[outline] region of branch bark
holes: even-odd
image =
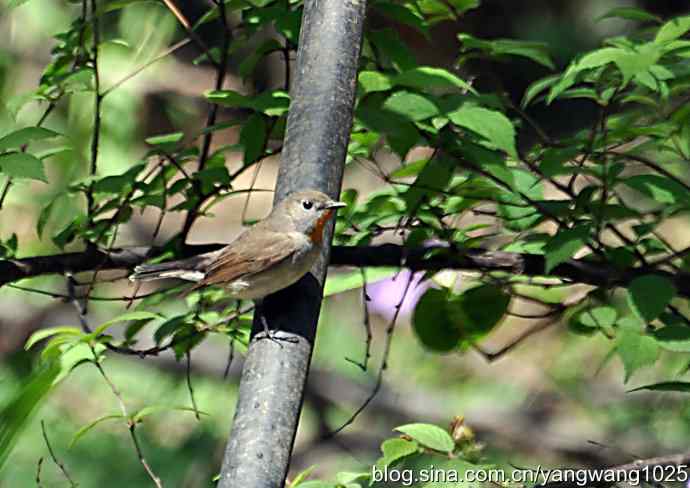
[[[240,382],[238,402],[218,484],[219,488],[241,487],[250,488],[276,488],[284,486],[302,404],[331,246],[326,244],[319,259],[311,271],[296,284],[274,295],[267,297],[255,313],[253,332]],[[366,0],[306,0],[304,6],[296,66],[295,83],[291,90],[291,100],[274,204],[295,190],[317,189],[335,198],[340,194],[345,159],[352,123],[356,81],[366,4]],[[276,332],[277,341],[256,340],[256,334],[261,328],[262,316]],[[330,243],[333,231],[332,221],[323,242]]]
[[[648,274],[657,274],[673,281],[680,296],[690,298],[690,273],[684,272],[674,273],[653,267],[642,267],[619,269],[607,264],[583,259],[572,259],[563,263],[547,273],[544,256],[538,255],[486,250],[480,249],[456,250],[440,247],[433,252],[427,247],[408,249],[395,243],[375,246],[363,246],[357,247],[333,246],[329,262],[329,266],[380,267],[405,267],[415,271],[450,269],[489,272],[504,272],[516,276],[536,277],[541,276],[563,279],[576,283],[607,287],[627,286],[633,279]],[[79,252],[4,260],[0,260],[0,286],[26,278],[50,274],[74,273],[101,270],[128,270],[161,253],[162,248],[138,247],[114,249],[108,252],[94,248]],[[189,257],[220,249],[224,244],[187,245],[181,257]]]
[[[638,486],[643,482],[655,486],[662,486],[666,483],[679,482],[686,484],[688,480],[688,471],[690,464],[690,452],[683,453],[644,459],[639,459],[629,463],[602,468],[590,468],[572,469],[578,472],[578,479],[569,479],[562,481],[548,482],[537,486],[536,488],[577,488],[583,486],[579,478],[586,479],[586,486],[594,488],[607,488],[627,482],[627,484]]]

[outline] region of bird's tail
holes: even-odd
[[[128,278],[132,281],[154,281],[152,280],[175,278],[195,282],[201,281],[206,274],[200,270],[200,265],[203,261],[200,255],[189,259],[156,264],[148,264],[140,265],[134,268],[134,273]]]

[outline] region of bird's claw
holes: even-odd
[[[281,342],[296,343],[298,342],[298,339],[294,337],[279,337],[276,330],[271,330],[268,326],[266,319],[262,314],[261,316],[261,320],[263,327],[263,335],[258,339],[267,339],[277,344],[282,348]]]
[[[277,344],[282,348],[281,342],[293,343],[297,343],[298,339],[294,337],[282,337],[278,335],[277,331],[266,330],[262,335],[261,333],[259,339],[267,339]]]

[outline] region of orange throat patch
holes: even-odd
[[[320,245],[323,240],[323,231],[326,224],[333,214],[333,210],[327,210],[317,221],[313,231],[310,235],[310,238],[315,244]]]

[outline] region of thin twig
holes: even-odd
[[[135,68],[132,72],[115,82],[108,88],[102,92],[102,98],[104,98],[113,91],[118,88],[123,84],[133,78],[152,65],[183,47],[187,45],[192,40],[189,38],[185,38],[166,49],[148,61]]]
[[[494,352],[489,352],[484,350],[478,345],[474,345],[474,349],[478,352],[489,362],[493,362],[501,358],[502,356],[511,351],[527,339],[535,334],[548,328],[558,323],[559,314],[558,316],[551,319],[543,321],[524,331],[510,342]]]
[[[85,304],[87,300],[81,301],[77,298],[76,291],[76,281],[71,274],[66,274],[67,282],[67,291],[68,293],[66,298],[71,301],[78,313],[79,321],[82,329],[86,334],[91,333],[91,329],[86,318],[87,310]]]
[[[185,355],[186,359],[186,381],[187,387],[195,416],[198,421],[200,421],[200,416],[194,393],[191,376],[191,351],[187,351]]]
[[[97,13],[97,0],[91,0],[92,27],[93,35],[92,49],[93,51],[91,60],[94,79],[94,107],[93,130],[91,142],[91,156],[89,176],[93,177],[96,175],[98,166],[98,157],[101,122],[101,108],[103,97],[100,91],[99,56],[98,56],[100,40],[100,17]],[[86,192],[87,204],[87,211],[89,222],[92,223],[94,207],[94,199],[93,195],[95,182],[92,180]]]
[[[8,177],[4,187],[2,191],[2,193],[0,193],[0,209],[2,209],[5,200],[13,183],[13,181],[12,177]]]
[[[202,39],[197,34],[194,30],[191,24],[184,15],[177,7],[172,0],[162,0],[166,6],[176,18],[178,21],[184,28],[188,35],[200,48],[206,55],[208,60],[214,67],[218,68],[219,64],[214,59],[208,47]]]
[[[106,383],[117,400],[122,416],[127,419],[128,426],[139,460],[146,471],[158,488],[162,488],[161,481],[152,470],[144,458],[135,432],[136,424],[129,416],[124,400],[120,391],[105,371],[102,365],[98,354],[93,343],[89,341],[88,345],[93,356],[92,364],[95,366],[99,373]],[[72,277],[68,275],[68,288],[72,302],[78,310],[80,323],[85,331],[92,331],[86,320],[84,309],[74,294],[74,282]],[[108,348],[108,342],[104,345]]]
[[[73,480],[69,474],[64,464],[59,460],[55,454],[51,445],[46,431],[44,419],[40,423],[41,425],[42,435],[52,460],[58,467],[64,476],[69,482],[71,487],[76,487],[77,485]],[[39,464],[37,477],[37,481],[40,485],[40,461]]]
[[[254,165],[254,170],[249,188],[243,207],[241,215],[241,221],[242,223],[246,222],[246,218],[249,206],[250,198],[259,175],[263,160],[261,160]]]
[[[230,28],[228,22],[226,11],[225,2],[221,1],[218,4],[222,26],[222,39],[220,64],[216,65],[217,69],[215,85],[215,90],[222,90],[227,72],[228,54],[230,42]],[[180,235],[181,244],[185,244],[190,231],[199,215],[199,210],[205,199],[200,182],[194,179],[193,186],[198,200],[193,208],[187,211]],[[203,171],[207,163],[213,138],[214,132],[209,130],[204,135],[197,168],[197,172]],[[218,104],[211,103],[205,126],[207,129],[215,125],[219,108]],[[175,8],[171,0],[164,0],[169,8]]]
[[[149,476],[156,486],[158,488],[164,488],[161,480],[154,472],[149,465],[144,456],[137,436],[135,430],[135,423],[130,421],[129,426],[129,430],[131,438],[135,447],[136,453],[139,460],[142,465]]]
[[[600,106],[599,115],[596,122],[591,128],[586,149],[582,154],[576,165],[581,169],[593,152],[597,134],[600,127],[604,127],[606,123],[607,109]],[[567,184],[568,191],[572,193],[574,190],[574,186],[578,173],[574,171]]]
[[[38,488],[42,488],[41,477],[41,471],[44,458],[40,456],[37,462],[36,475],[35,480]]]
[[[410,273],[400,301],[396,304],[394,314],[386,330],[386,337],[380,367],[378,371],[376,381],[374,387],[371,392],[365,400],[345,422],[339,427],[325,437],[330,438],[336,435],[354,422],[359,415],[370,403],[376,396],[380,390],[383,380],[383,375],[388,366],[388,361],[391,348],[392,340],[400,311],[414,278],[414,273]]]
[[[362,279],[362,295],[361,295],[363,311],[363,324],[366,334],[364,359],[362,362],[356,361],[350,358],[345,358],[346,360],[359,367],[364,372],[366,372],[368,368],[368,364],[371,356],[371,347],[373,338],[368,303],[371,300],[367,292],[367,285],[365,268],[360,268]]]
[[[177,286],[169,288],[157,290],[152,292],[133,296],[108,297],[104,296],[89,296],[88,299],[92,301],[108,301],[112,302],[116,301],[123,302],[128,302],[132,300],[140,300],[154,296],[178,288]],[[7,284],[8,287],[27,292],[47,296],[58,299],[66,300],[70,300],[70,294],[64,294],[13,284]],[[76,297],[81,300],[85,299],[85,296]]]
[[[139,460],[145,470],[156,486],[158,488],[162,488],[163,486],[160,479],[153,471],[144,457],[135,431],[136,427],[134,420],[130,419],[123,399],[121,393],[106,373],[99,361],[92,347],[94,355],[94,364],[110,388],[113,394],[116,398],[119,404],[123,417],[127,418],[128,428]]]

